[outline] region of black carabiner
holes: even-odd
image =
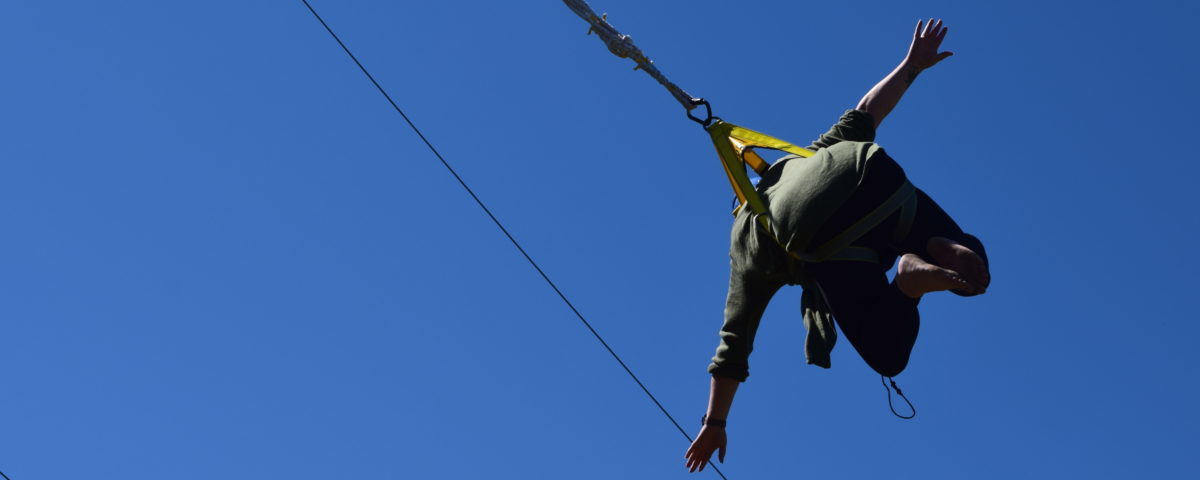
[[[693,108],[702,105],[706,108],[706,118],[702,120],[692,114],[691,109],[687,111],[687,117],[698,123],[703,127],[707,128],[711,124],[713,119],[711,107],[708,101],[701,98],[694,102]]]

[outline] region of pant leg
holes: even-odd
[[[867,160],[864,173],[853,194],[824,221],[813,235],[810,246],[822,245],[839,235],[879,208],[883,204],[906,182],[907,178],[901,166],[882,149],[877,149]],[[894,217],[880,224],[895,225]],[[889,226],[886,231],[889,233],[894,230]],[[885,240],[891,237],[883,236]]]
[[[964,233],[957,223],[930,197],[923,190],[917,189],[917,210],[914,216],[912,226],[907,236],[897,247],[901,253],[914,253],[927,258],[926,244],[931,237],[939,236],[949,238],[959,242],[963,241]]]
[[[918,301],[903,295],[896,286],[888,281],[884,270],[877,265],[860,262],[825,262],[812,265],[816,282],[831,308],[835,320],[843,334],[869,366],[882,375],[890,377],[899,374],[906,367],[919,330]]]
[[[930,238],[937,236],[948,238],[969,248],[981,257],[985,266],[989,265],[988,255],[981,241],[975,236],[965,233],[945,211],[925,193],[917,189],[918,204],[912,227],[908,235],[900,244],[895,246],[898,254],[915,253],[931,260],[926,248],[927,243]],[[973,296],[978,294],[969,293],[959,290],[950,290],[955,294],[961,296]]]

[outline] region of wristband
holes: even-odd
[[[726,426],[726,420],[708,419],[706,414],[702,418],[702,426],[712,425],[716,427],[725,428]]]

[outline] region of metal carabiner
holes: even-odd
[[[706,110],[706,116],[703,120],[693,115],[691,109],[688,109],[687,114],[688,118],[700,124],[702,127],[707,128],[712,122],[714,118],[712,114],[711,106],[708,101],[702,98],[695,99],[693,108],[703,105]]]

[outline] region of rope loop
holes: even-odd
[[[887,393],[889,407],[894,415],[899,418],[907,420],[914,418],[916,414],[916,410],[913,405],[906,397],[893,379],[891,379],[891,389],[888,388],[888,384],[884,380],[884,376],[881,375],[881,381]],[[907,403],[909,408],[912,412],[910,415],[906,416],[899,414],[894,407],[891,394],[891,390],[893,390]]]

